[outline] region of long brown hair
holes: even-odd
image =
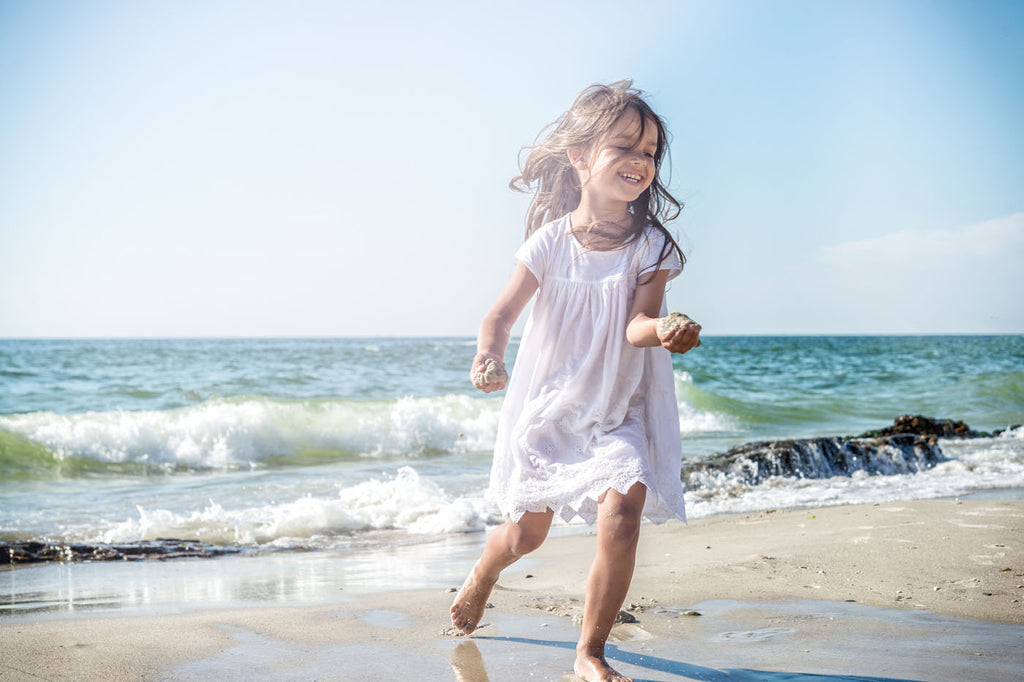
[[[569,213],[580,204],[581,190],[576,170],[570,161],[568,150],[580,147],[588,148],[601,139],[630,108],[640,116],[640,137],[644,134],[645,126],[652,123],[657,127],[658,139],[655,155],[655,176],[651,184],[629,207],[632,218],[631,232],[622,247],[638,238],[647,224],[654,227],[665,235],[665,245],[658,259],[658,266],[675,250],[681,262],[685,264],[685,257],[675,240],[664,225],[678,216],[684,206],[670,194],[661,180],[662,161],[668,157],[668,135],[664,123],[643,98],[643,92],[632,87],[632,80],[626,79],[606,85],[594,84],[579,93],[568,110],[539,133],[534,144],[523,148],[520,155],[520,173],[508,183],[513,190],[534,195],[526,216],[526,238],[547,222]]]

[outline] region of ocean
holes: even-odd
[[[165,538],[191,539],[252,554],[396,547],[474,533],[502,521],[484,497],[502,394],[483,395],[469,385],[468,370],[476,345],[470,338],[326,338],[318,339],[0,340],[0,541],[128,543]],[[885,427],[900,413],[961,420],[980,432],[1009,429],[994,437],[941,440],[942,461],[862,468],[835,476],[798,468],[753,484],[722,470],[714,477],[686,481],[689,518],[772,509],[987,494],[1024,488],[1024,428],[1009,428],[1024,422],[1024,336],[708,337],[697,351],[673,359],[684,459],[693,464],[746,442],[848,435]]]

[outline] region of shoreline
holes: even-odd
[[[624,607],[637,621],[616,626],[609,656],[629,673],[647,679],[738,679],[722,672],[739,664],[771,680],[770,671],[805,674],[897,675],[923,679],[957,679],[958,671],[970,670],[975,679],[1001,679],[1024,663],[1016,643],[1024,634],[1024,500],[917,500],[715,517],[643,527],[633,583]],[[571,618],[580,611],[585,577],[593,552],[592,534],[554,534],[539,550],[506,571],[495,590],[481,629],[471,637],[452,636],[446,614],[454,588],[471,565],[483,536],[458,546],[442,545],[419,566],[416,547],[390,557],[376,587],[309,592],[308,605],[253,598],[222,607],[177,603],[155,610],[29,614],[0,620],[1,673],[16,678],[195,679],[212,676],[245,680],[247,660],[266,663],[257,673],[269,679],[364,679],[405,670],[421,672],[420,679],[511,680],[532,669],[542,679],[563,679],[577,631]],[[310,556],[293,555],[294,564],[268,562],[266,557],[231,558],[218,564],[265,581],[275,572],[302,571]],[[198,599],[203,597],[189,569],[219,560],[196,560],[150,564],[156,573],[182,573]],[[880,645],[890,654],[868,664]],[[123,564],[122,568],[142,571],[147,562]],[[12,579],[28,568],[5,573]]]

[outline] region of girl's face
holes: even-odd
[[[659,130],[656,123],[648,118],[641,126],[641,116],[634,108],[629,108],[600,140],[590,149],[582,152],[576,165],[583,192],[591,192],[595,199],[627,203],[635,200],[651,185],[656,175],[655,157],[658,149]]]

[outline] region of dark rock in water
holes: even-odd
[[[974,431],[964,422],[946,419],[940,420],[914,415],[900,415],[892,426],[851,437],[834,437],[756,442],[746,444],[694,462],[684,463],[682,477],[684,484],[690,490],[719,490],[760,484],[773,477],[817,479],[852,475],[860,471],[870,475],[889,475],[915,473],[932,467],[946,459],[939,444],[939,438],[973,438],[998,436],[1002,431],[991,433]]]
[[[939,420],[917,415],[900,415],[894,421],[894,425],[878,430],[874,430],[861,434],[860,438],[876,438],[900,434],[913,434],[925,436],[934,436],[946,438],[965,438],[990,437],[990,433],[974,431],[965,422],[946,419]]]
[[[112,544],[57,543],[30,541],[12,542],[0,542],[0,564],[15,565],[56,561],[61,562],[74,562],[187,558],[208,558],[240,552],[237,548],[210,546],[194,540],[159,539],[154,541],[142,541],[134,543]]]
[[[728,487],[732,485],[757,485],[773,477],[788,477],[814,479],[849,476],[856,472],[890,475],[917,472],[931,467],[945,459],[935,436],[920,436],[912,434],[900,434],[879,438],[858,438],[838,437],[758,442],[746,444],[690,464],[684,464],[683,481],[691,489]]]

